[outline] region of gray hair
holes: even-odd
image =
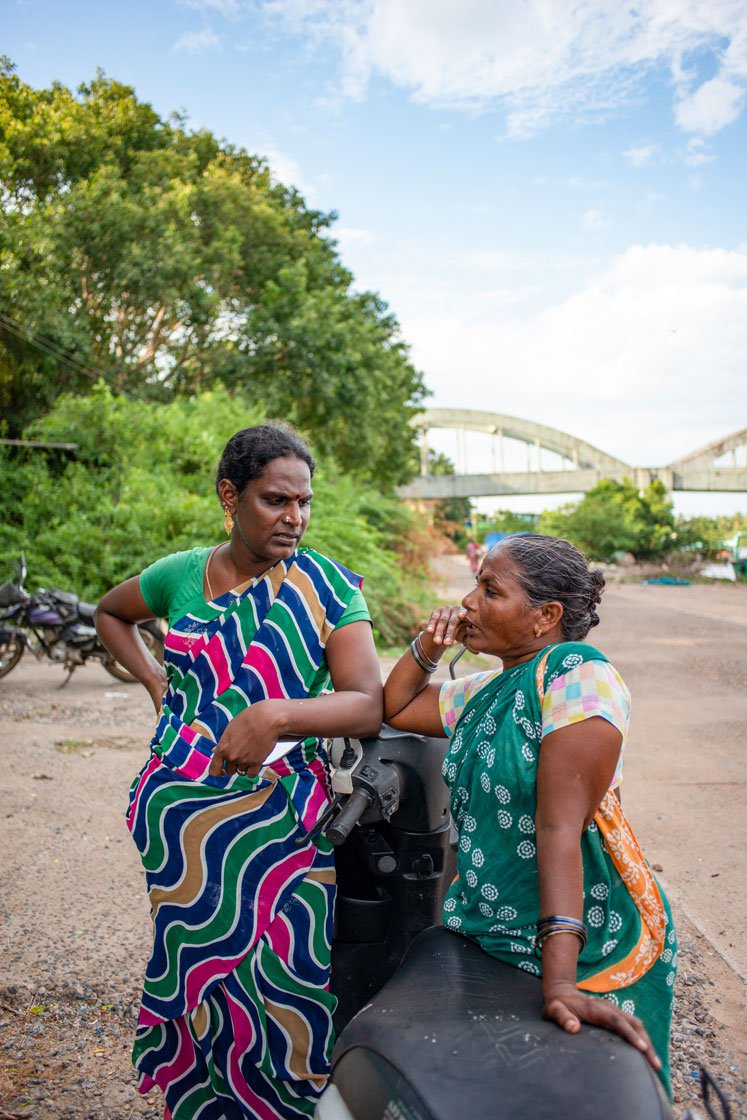
[[[568,540],[532,533],[519,533],[506,538],[493,548],[507,553],[516,566],[518,581],[534,609],[550,601],[558,601],[563,607],[561,626],[566,641],[582,640],[600,620],[595,608],[600,602],[605,580],[600,569],[590,569],[585,557]]]

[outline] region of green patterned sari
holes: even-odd
[[[452,741],[442,769],[451,791],[451,809],[459,835],[457,875],[444,902],[444,925],[478,942],[487,953],[535,975],[541,975],[541,961],[535,953],[535,933],[540,911],[535,832],[537,765],[544,735],[576,721],[597,715],[619,725],[622,702],[615,694],[619,678],[602,654],[584,643],[564,643],[539,653],[534,659],[499,673],[480,674],[445,684],[440,697],[443,724]],[[581,840],[584,890],[584,918],[589,936],[578,962],[578,988],[614,1002],[643,1021],[662,1062],[662,1080],[669,1093],[669,1042],[677,946],[669,905],[644,858],[614,793],[610,790]]]

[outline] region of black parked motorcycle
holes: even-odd
[[[587,1025],[575,1036],[542,1019],[541,979],[489,957],[478,946],[441,926],[441,902],[455,871],[455,838],[450,826],[448,794],[440,773],[447,741],[384,729],[376,739],[335,741],[332,754],[334,800],[322,825],[336,849],[338,888],[332,956],[332,990],[338,998],[332,1077],[316,1111],[317,1120],[448,1120],[467,1115],[472,1120],[572,1120],[605,1116],[605,1120],[671,1120],[672,1112],[655,1074],[640,1053],[617,1035]],[[703,1070],[704,1106],[709,1117],[728,1120],[730,1107]],[[686,1120],[699,1120],[696,1113],[686,1112]]]
[[[45,658],[63,665],[68,674],[62,685],[66,684],[77,667],[91,660],[99,661],[112,676],[123,682],[131,683],[136,679],[113,658],[100,642],[94,626],[95,606],[81,601],[76,595],[59,590],[39,589],[31,595],[24,587],[27,572],[25,559],[22,555],[13,578],[0,585],[0,677],[6,676],[17,665],[27,648],[41,661]],[[157,621],[149,621],[138,625],[140,635],[148,649],[159,661],[163,660],[163,635]]]

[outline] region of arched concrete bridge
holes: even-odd
[[[574,493],[587,491],[604,478],[629,479],[641,490],[654,479],[660,479],[669,491],[680,490],[747,492],[747,467],[744,453],[739,466],[737,451],[747,448],[747,427],[663,467],[638,467],[628,464],[569,434],[541,424],[497,413],[470,410],[434,408],[424,411],[414,421],[421,433],[421,476],[399,490],[400,497],[418,500],[437,500],[506,495]],[[429,475],[428,470],[428,431],[436,428],[457,430],[459,450],[457,472],[466,460],[466,432],[488,433],[492,438],[493,470],[487,474]],[[526,444],[528,457],[533,448],[535,461],[526,471],[504,469],[503,439]],[[561,457],[561,466],[546,471],[542,466],[542,450]],[[732,451],[732,466],[718,466],[714,463]]]

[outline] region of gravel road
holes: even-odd
[[[62,690],[63,671],[27,657],[0,685],[0,1055],[0,1120],[126,1120],[163,1115],[159,1096],[137,1097],[129,1057],[140,982],[148,950],[149,922],[140,867],[122,820],[130,780],[143,763],[153,721],[147,697],[137,686],[121,685],[96,665],[80,670]],[[698,1067],[705,1063],[730,1095],[734,1117],[746,1115],[744,1073],[747,1054],[745,907],[747,869],[741,811],[746,776],[739,764],[747,722],[747,588],[626,585],[610,586],[603,605],[603,625],[592,634],[626,678],[634,697],[633,729],[626,766],[625,804],[650,860],[657,865],[674,906],[682,945],[673,1051],[677,1113],[697,1099]],[[470,581],[466,566],[453,557],[444,573],[452,597]]]

